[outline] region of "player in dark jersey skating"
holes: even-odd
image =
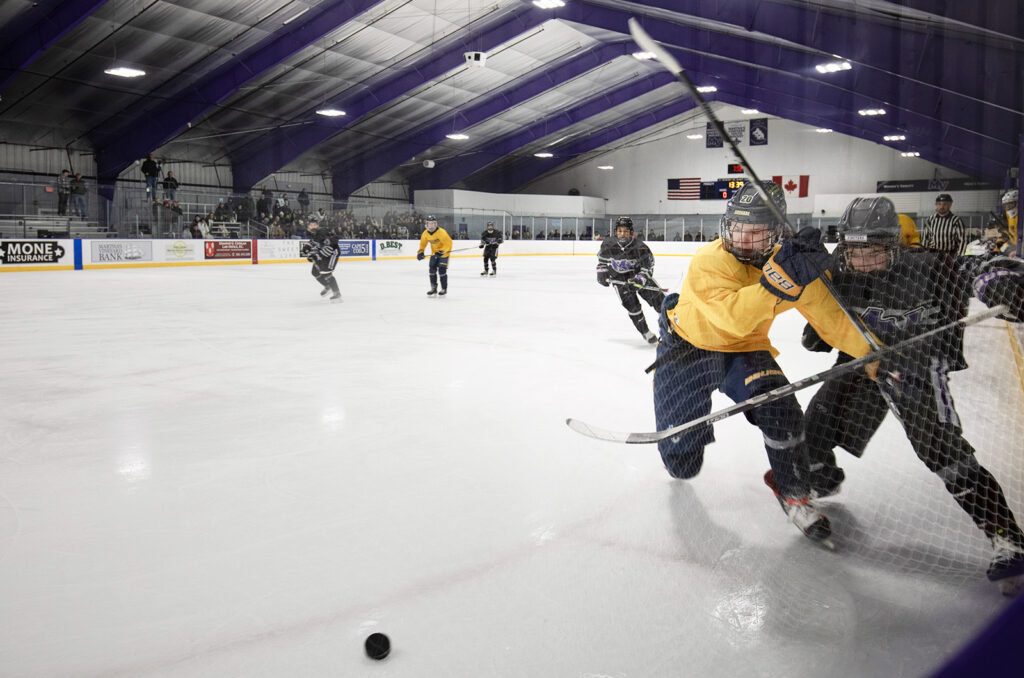
[[[309,241],[303,245],[301,252],[312,264],[311,273],[322,286],[321,297],[333,292],[330,297],[331,302],[342,300],[338,284],[333,274],[338,259],[339,251],[326,229],[320,229],[317,219],[311,219],[307,227]]]
[[[483,250],[483,269],[482,276],[488,275],[488,263],[490,263],[490,276],[496,276],[496,261],[498,248],[504,241],[502,232],[496,230],[493,222],[487,222],[486,228],[481,237],[480,246]]]
[[[629,217],[620,217],[615,224],[615,236],[604,240],[598,253],[597,282],[604,286],[613,286],[635,327],[649,344],[657,344],[658,337],[649,330],[638,296],[659,312],[665,295],[653,278],[654,258],[649,248],[634,237],[633,222]]]

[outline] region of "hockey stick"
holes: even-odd
[[[668,288],[663,288],[656,286],[645,285],[636,289],[655,291],[668,292]],[[610,285],[627,286],[633,286],[627,281],[613,280],[609,280]]]
[[[826,380],[856,371],[888,354],[899,352],[909,346],[930,337],[959,327],[964,328],[1005,312],[1009,309],[1004,305],[999,305],[984,311],[941,326],[848,362],[812,375],[691,421],[662,431],[646,432],[619,432],[606,430],[572,418],[566,419],[566,424],[573,430],[583,435],[600,440],[632,444],[645,444],[659,442],[701,425],[710,424],[790,395]]]
[[[637,19],[630,17],[628,24],[631,35],[640,48],[644,51],[654,54],[656,59],[686,87],[705,115],[714,126],[723,140],[729,147],[750,176],[757,190],[761,195],[765,203],[779,223],[785,224],[790,234],[797,232],[766,193],[759,177],[730,135],[726,132],[724,125],[698,90],[686,71],[672,55],[651,38],[641,26]],[[821,280],[840,308],[872,350],[877,351],[882,347],[859,318],[852,313],[841,300],[835,288],[824,271],[819,271]]]

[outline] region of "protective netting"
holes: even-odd
[[[1005,319],[978,320],[969,314],[987,309],[974,293],[990,304],[1009,303],[1011,318],[1021,318],[1020,265],[993,255],[970,256],[904,245],[893,204],[884,199],[855,199],[839,224],[840,242],[834,252],[826,254],[812,228],[800,232],[756,262],[750,246],[753,236],[766,233],[771,216],[757,214],[760,196],[750,191],[749,207],[731,204],[723,225],[723,243],[708,245],[696,255],[678,296],[669,297],[661,318],[661,342],[653,386],[657,426],[661,432],[707,415],[716,389],[739,403],[769,396],[744,416],[762,432],[769,468],[764,479],[791,521],[812,539],[844,543],[850,551],[886,567],[968,579],[982,574],[1010,591],[1024,570],[1024,536],[1017,519],[1024,515],[1024,459],[1020,447],[1024,390],[1017,337]],[[808,320],[800,341],[807,351],[833,354],[835,369],[868,353],[879,352],[867,369],[839,370],[812,393],[778,395],[788,379],[766,340],[774,312],[797,308]],[[658,442],[663,462],[672,476],[689,480],[701,472],[705,448],[716,439],[712,426],[697,426]],[[855,495],[856,512],[843,498]]]

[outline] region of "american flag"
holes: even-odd
[[[669,200],[696,200],[700,199],[700,193],[701,181],[699,177],[697,178],[686,178],[668,179],[668,187],[667,196]]]

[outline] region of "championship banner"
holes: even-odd
[[[747,129],[747,121],[743,120],[723,123],[726,131],[729,136],[735,144],[740,145],[745,141]]]
[[[722,148],[724,143],[722,138],[714,124],[709,121],[706,125],[706,131],[705,135],[706,143],[706,148]]]
[[[759,118],[750,120],[749,145],[752,146],[767,145],[768,141],[768,118]]]

